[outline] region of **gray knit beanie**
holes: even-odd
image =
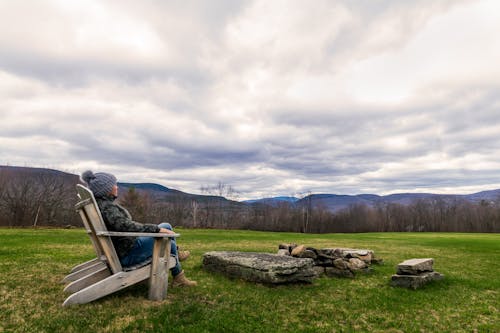
[[[102,173],[102,172],[94,174],[90,169],[82,173],[81,179],[88,184],[88,186],[93,193],[95,197],[102,197],[107,195],[111,193],[113,186],[117,184],[117,180],[115,176],[111,174],[107,173]]]

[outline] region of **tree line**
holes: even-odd
[[[134,220],[147,223],[157,223],[168,221],[174,225],[189,228],[244,229],[253,230],[312,233],[395,232],[500,232],[500,200],[474,203],[463,199],[445,199],[437,196],[429,199],[419,199],[407,205],[379,202],[372,206],[361,204],[353,204],[342,210],[331,212],[325,207],[314,203],[309,195],[296,203],[284,202],[247,204],[223,198],[223,194],[231,194],[234,190],[229,186],[220,183],[213,187],[204,188],[209,195],[196,196],[179,193],[161,196],[138,190],[132,187],[120,195],[119,202],[129,210]],[[81,222],[74,209],[76,198],[75,185],[78,181],[78,177],[62,177],[55,173],[24,174],[7,170],[0,170],[0,226],[16,227],[41,226],[59,227],[64,226],[81,226]]]

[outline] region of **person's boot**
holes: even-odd
[[[196,286],[198,282],[190,280],[185,277],[184,271],[180,271],[182,272],[180,273],[173,278],[172,287],[178,287],[189,286],[187,287]]]
[[[190,251],[186,250],[184,251],[178,251],[178,253],[177,253],[179,261],[183,261],[187,259],[190,255]]]

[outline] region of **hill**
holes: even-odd
[[[298,206],[307,205],[324,208],[332,212],[336,212],[354,205],[362,204],[371,207],[375,207],[379,205],[395,204],[408,205],[418,200],[427,200],[431,199],[449,202],[456,200],[464,200],[474,203],[483,202],[494,202],[500,200],[500,189],[484,191],[465,195],[453,194],[413,193],[398,193],[382,196],[374,194],[345,195],[324,193],[322,194],[312,194],[301,199],[295,197],[285,196],[247,200],[239,202],[227,199],[222,196],[193,194],[184,192],[153,183],[140,183],[118,182],[120,193],[125,193],[131,188],[135,188],[138,192],[147,193],[152,197],[156,199],[167,199],[177,197],[203,202],[210,201],[220,202],[222,205],[229,204],[232,206],[246,205],[250,206],[261,205],[268,205],[275,206],[280,203],[287,203]],[[65,183],[72,184],[78,183],[81,178],[77,175],[52,169],[11,166],[0,166],[0,173],[9,178],[17,175],[23,177],[47,175],[59,177],[63,178]]]
[[[348,206],[363,204],[373,208],[379,205],[395,204],[408,205],[419,200],[441,200],[449,203],[458,200],[464,200],[474,203],[478,203],[483,201],[488,202],[494,202],[500,200],[500,190],[490,190],[471,194],[464,195],[452,194],[414,193],[399,193],[382,196],[371,194],[349,195],[323,194],[313,194],[297,201],[297,204],[302,205],[311,204],[315,207],[322,207],[332,212],[334,212],[350,207]]]

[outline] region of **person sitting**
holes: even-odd
[[[118,198],[118,189],[117,180],[115,176],[109,173],[99,172],[94,174],[90,169],[82,173],[81,178],[93,193],[105,224],[109,231],[129,232],[162,233],[175,234],[170,223],[151,224],[135,222],[128,211],[123,207],[114,201]],[[154,237],[112,237],[112,241],[121,263],[124,267],[136,265],[152,257]],[[172,286],[196,286],[197,282],[190,280],[186,277],[181,265],[180,259],[186,259],[189,255],[189,251],[183,251],[179,253],[175,238],[171,239],[171,254],[176,258],[176,264],[171,270],[173,278]]]

